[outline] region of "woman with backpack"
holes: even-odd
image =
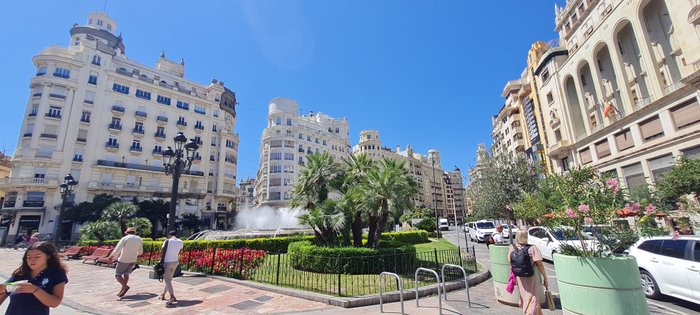
[[[547,276],[542,261],[542,254],[536,246],[530,246],[527,244],[528,234],[526,230],[517,230],[515,238],[516,244],[511,245],[509,249],[508,259],[511,265],[511,269],[513,273],[517,278],[517,283],[520,294],[520,305],[523,309],[523,313],[529,315],[537,315],[542,314],[541,305],[542,301],[538,300],[538,293],[543,286],[548,290],[548,283]],[[540,273],[535,272],[535,265]]]

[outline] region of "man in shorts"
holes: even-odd
[[[122,286],[117,296],[122,298],[130,288],[128,285],[129,275],[134,269],[137,263],[137,257],[143,253],[143,243],[141,238],[135,234],[135,228],[130,227],[125,230],[125,235],[118,243],[114,249],[110,254],[110,257],[118,257],[115,270],[115,275],[116,279]]]

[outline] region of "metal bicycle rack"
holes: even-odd
[[[463,267],[459,266],[460,265],[448,264],[444,264],[442,267],[442,271],[441,271],[443,282],[445,278],[445,271],[446,267],[455,268],[461,270],[464,276],[465,287],[467,295],[468,305],[471,309],[471,303],[469,290],[469,286],[467,278],[467,274]],[[447,290],[444,290],[444,296],[446,302],[447,300]]]
[[[414,278],[415,278],[415,290],[416,306],[419,307],[419,303],[418,280],[418,276],[421,271],[432,273],[435,277],[437,281],[438,298],[439,314],[442,314],[442,306],[441,301],[442,301],[440,288],[441,284],[439,276],[437,272],[431,269],[420,267],[416,270]]]
[[[397,279],[396,280],[398,285],[400,295],[401,309],[401,315],[405,314],[404,309],[404,304],[403,289],[402,282],[400,278],[396,273],[386,272],[382,272],[381,274],[380,272],[378,283],[379,281],[379,291],[380,313],[384,313],[383,309],[383,305],[382,294],[383,294],[382,287],[382,281],[381,283],[382,276],[392,276]]]

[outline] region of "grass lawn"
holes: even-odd
[[[457,249],[457,246],[451,243],[443,238],[438,239],[430,238],[430,243],[415,244],[416,252],[428,251],[432,251],[433,249],[444,250]]]

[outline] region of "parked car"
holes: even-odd
[[[551,261],[553,261],[553,254],[561,251],[561,246],[564,244],[573,246],[577,248],[581,248],[581,241],[584,243],[587,248],[591,248],[595,246],[595,239],[585,234],[582,240],[574,233],[572,227],[560,227],[552,230],[546,227],[536,226],[528,229],[528,244],[535,246],[539,249],[544,259]]]
[[[439,226],[440,230],[449,230],[449,223],[447,219],[439,219]]]
[[[515,234],[518,230],[518,227],[513,225],[507,224],[502,224],[503,228],[502,235],[504,238],[509,238],[513,236],[515,236]]]
[[[671,236],[664,236],[641,239],[629,249],[629,255],[636,258],[639,268],[644,291],[647,297],[656,299],[664,295],[672,296],[681,299],[700,304],[700,236],[688,235],[674,240]]]
[[[471,241],[480,242],[484,242],[489,236],[495,232],[495,226],[493,221],[483,220],[475,221],[467,223],[467,232],[469,233],[469,237]]]

